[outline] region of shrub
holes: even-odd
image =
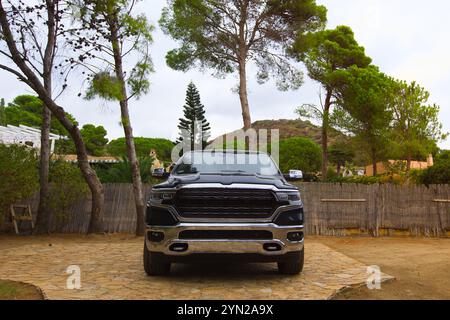
[[[19,145],[8,145],[0,144],[0,218],[8,209],[10,205],[24,198],[31,196],[38,188],[38,160],[35,150]]]
[[[328,181],[336,179],[340,177],[340,176],[333,168],[329,167],[327,171],[327,179]]]
[[[132,176],[130,163],[127,159],[123,158],[123,161],[119,163],[111,165],[97,165],[95,169],[102,183],[132,183]],[[153,159],[150,157],[139,157],[140,172],[142,183],[152,183],[156,181],[152,176],[151,167],[153,163]]]
[[[280,165],[280,169],[285,173],[292,169],[298,169],[304,172],[315,172],[320,170],[322,162],[322,155],[320,146],[310,139],[299,137],[295,137],[280,141],[279,151]]]
[[[380,183],[381,177],[382,176],[360,176],[342,177],[338,176],[328,180],[329,182],[338,183],[350,183],[363,184],[367,184],[367,185]]]
[[[155,149],[159,160],[170,162],[171,160],[171,154],[174,144],[170,140],[157,138],[151,138],[135,137],[134,139],[136,151],[138,157],[145,157],[149,156],[151,149]],[[111,141],[107,146],[107,151],[111,156],[127,157],[127,152],[125,138],[119,138]]]
[[[50,191],[51,197],[49,201],[49,205],[55,217],[62,218],[66,215],[68,209],[78,200],[85,197],[89,191],[88,187],[79,169],[76,165],[58,160],[51,163],[49,180],[50,182]]]
[[[417,169],[411,169],[407,174],[407,179],[410,184],[420,184],[422,183],[421,179],[424,172],[423,170]]]
[[[421,173],[420,178],[420,182],[426,185],[437,184],[450,184],[450,160],[442,160],[437,163],[433,166],[428,168]]]

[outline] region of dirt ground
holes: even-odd
[[[38,286],[48,299],[67,300],[78,299],[125,300],[148,299],[167,299],[260,300],[318,300],[329,299],[345,288],[359,286],[367,282],[367,266],[363,263],[338,252],[323,244],[311,240],[306,244],[305,265],[302,274],[293,276],[279,275],[276,263],[245,264],[241,263],[225,263],[212,260],[208,263],[198,264],[174,264],[170,276],[154,277],[150,278],[144,273],[142,261],[143,238],[129,235],[85,236],[67,236],[53,235],[49,237],[0,237],[0,278],[28,283]],[[393,278],[383,272],[381,281],[388,281]],[[77,282],[79,288],[70,288]]]
[[[385,238],[355,237],[347,238],[325,237],[308,237],[310,239],[326,245],[346,255],[369,265],[378,265],[382,271],[394,276],[397,280],[382,284],[381,290],[370,290],[365,287],[350,290],[339,295],[336,299],[353,299],[357,300],[366,299],[397,299],[401,300],[410,299],[450,299],[450,239],[406,238]]]
[[[378,265],[384,273],[394,276],[397,280],[382,284],[381,290],[369,290],[364,286],[358,289],[351,289],[338,295],[336,299],[450,299],[450,239],[408,238],[397,237],[393,238],[351,237],[307,237],[306,242],[308,248],[308,242],[323,244],[343,254],[361,262],[365,265]],[[59,236],[53,237],[0,237],[0,249],[19,247],[27,244],[31,241],[36,244],[41,243],[46,246],[58,246],[56,242],[67,241],[79,243],[109,243],[113,244],[119,240],[129,241],[134,238],[130,235],[98,236]]]

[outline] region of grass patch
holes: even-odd
[[[0,300],[41,300],[42,296],[38,290],[34,287],[30,285],[25,284],[11,281],[0,280]]]

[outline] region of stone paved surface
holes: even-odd
[[[0,278],[31,283],[41,288],[48,299],[327,299],[343,288],[365,284],[367,277],[366,266],[359,262],[335,251],[324,245],[310,241],[306,242],[304,272],[298,276],[284,276],[277,273],[276,264],[212,264],[174,265],[170,277],[147,277],[143,271],[142,260],[143,238],[107,237],[88,238],[87,237],[67,237],[35,238],[21,239],[9,237],[0,237]],[[81,290],[66,290],[66,268],[70,265],[78,265],[81,269]],[[383,281],[393,279],[390,275],[382,274]]]

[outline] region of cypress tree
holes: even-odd
[[[184,118],[179,118],[180,121],[178,127],[180,130],[180,136],[177,142],[181,142],[185,139],[189,139],[189,142],[185,140],[185,143],[190,143],[191,150],[194,150],[194,146],[201,143],[203,149],[206,147],[208,138],[210,137],[210,123],[206,120],[204,107],[201,102],[200,95],[195,85],[191,82],[188,86],[186,96],[185,105],[183,106]],[[196,131],[195,125],[196,121],[198,126]],[[197,136],[195,133],[197,130]]]

